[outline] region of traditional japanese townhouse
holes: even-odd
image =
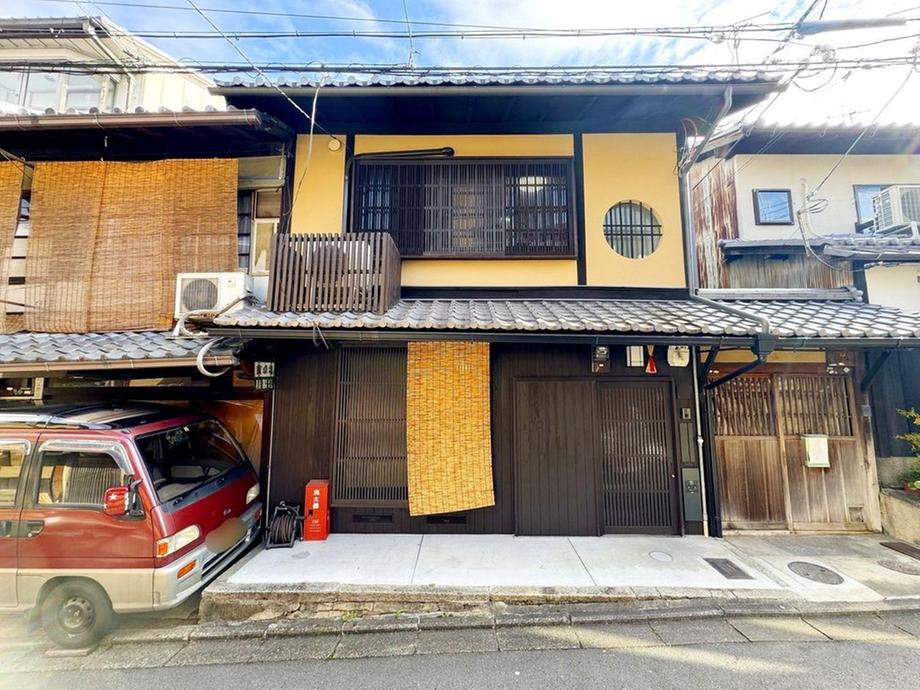
[[[697,292],[694,244],[685,230],[684,177],[693,149],[720,115],[756,102],[779,86],[756,74],[655,73],[517,76],[496,74],[300,81],[275,87],[239,82],[217,89],[234,106],[268,112],[298,130],[290,225],[274,237],[266,305],[248,304],[200,320],[211,336],[256,340],[257,357],[275,364],[268,502],[302,502],[307,480],[330,479],[334,532],[512,533],[519,535],[601,535],[605,533],[721,534],[717,459],[732,477],[736,466],[764,462],[751,446],[724,443],[714,455],[703,387],[726,390],[747,424],[794,420],[783,461],[801,466],[801,437],[829,418],[839,426],[831,447],[831,479],[818,488],[827,505],[792,523],[878,529],[878,491],[865,459],[872,453],[857,391],[848,375],[826,379],[824,351],[920,342],[920,317],[833,294],[783,295]],[[786,412],[757,406],[724,361],[822,361],[822,366],[793,372],[780,388]],[[759,498],[782,512],[815,486],[780,482],[791,494]],[[725,425],[725,406],[717,408],[716,431]],[[764,488],[751,477],[751,494]]]
[[[702,287],[790,294],[798,290],[808,300],[837,291],[841,299],[914,312],[920,311],[920,231],[920,128],[913,126],[822,126],[760,122],[740,128],[731,128],[711,139],[709,150],[691,172],[694,237]],[[717,447],[722,449],[722,519],[736,526],[793,526],[814,515],[814,506],[838,517],[825,521],[833,527],[860,528],[851,504],[842,500],[833,508],[834,495],[849,495],[850,485],[876,469],[870,456],[855,455],[853,438],[860,426],[873,431],[880,483],[891,486],[908,461],[909,447],[895,436],[908,431],[908,422],[897,410],[920,406],[920,352],[910,337],[884,350],[843,349],[802,351],[793,359],[768,358],[767,363],[719,390],[715,396]],[[831,453],[830,468],[802,468],[796,438],[802,432],[828,435]],[[788,399],[806,383],[814,410]],[[715,367],[724,370],[738,365],[717,357]],[[745,447],[748,460],[733,454],[731,449]]]
[[[260,427],[264,396],[236,366],[241,342],[216,343],[205,335],[172,328],[190,310],[213,308],[260,288],[264,295],[265,274],[259,270],[268,250],[267,242],[282,216],[282,190],[292,132],[276,119],[251,110],[20,115],[0,116],[0,148],[7,160],[0,162],[0,379],[4,406],[33,402],[116,402],[133,398],[197,405],[227,419],[258,463],[261,448]]]

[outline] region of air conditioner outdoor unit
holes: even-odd
[[[893,185],[881,191],[873,200],[875,227],[877,232],[882,232],[920,222],[920,185]]]
[[[243,272],[228,272],[224,273],[181,273],[177,275],[174,318],[179,319],[192,311],[206,310],[217,311],[251,292],[250,277]],[[227,310],[231,311],[242,306],[242,301]]]

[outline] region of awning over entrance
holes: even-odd
[[[742,345],[764,331],[761,319],[767,318],[779,347],[830,346],[887,346],[920,347],[920,315],[878,305],[867,304],[837,292],[818,299],[739,299],[736,291],[727,299],[709,303],[686,299],[402,299],[383,314],[361,313],[273,312],[258,306],[247,306],[218,317],[209,332],[222,335],[233,333],[259,334],[283,337],[285,333],[321,329],[333,338],[346,331],[393,331],[423,333],[439,332],[477,334],[540,333],[589,334],[599,336],[666,336],[669,341],[706,345],[723,339]]]

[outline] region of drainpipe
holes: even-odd
[[[116,57],[112,51],[104,45],[103,41],[99,37],[95,28],[89,22],[85,22],[85,31],[90,34],[93,42],[101,52],[102,52],[114,63],[121,67],[125,75],[127,84],[124,112],[128,112],[130,108],[130,101],[132,94],[134,78],[122,61]]]

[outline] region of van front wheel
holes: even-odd
[[[107,595],[97,584],[84,581],[69,581],[56,586],[44,600],[41,610],[42,625],[49,637],[58,645],[69,648],[86,648],[98,641],[110,628],[114,618],[111,604]]]

